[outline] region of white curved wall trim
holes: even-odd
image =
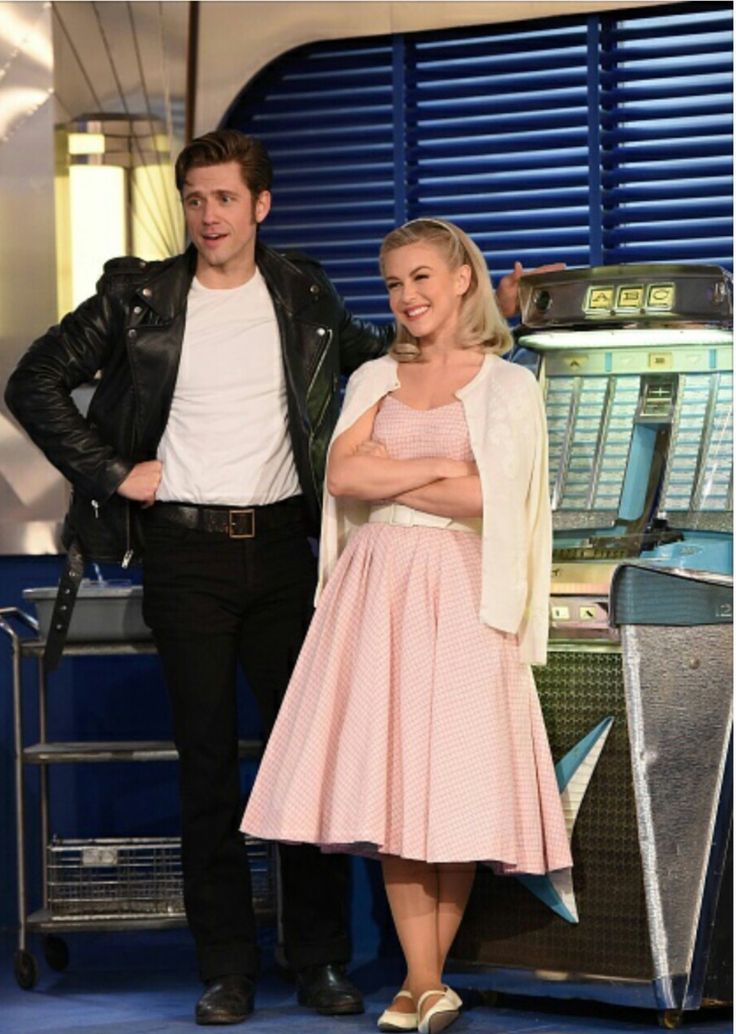
[[[432,2],[409,0],[402,2],[320,2],[316,0],[249,0],[245,2],[209,1],[200,5],[200,24],[195,132],[199,134],[214,128],[247,82],[276,57],[293,48],[313,41],[426,30],[548,17],[558,14],[582,14],[610,9],[657,6],[672,0],[541,0],[487,0],[483,2]]]

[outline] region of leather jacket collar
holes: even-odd
[[[190,244],[182,254],[162,263],[137,291],[138,298],[162,319],[168,322],[185,310],[189,290],[196,270],[197,250]],[[292,316],[311,306],[321,293],[322,288],[298,266],[282,255],[258,241],[256,245],[256,263],[274,299]]]

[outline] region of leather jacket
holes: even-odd
[[[130,257],[107,262],[95,294],[32,344],[9,379],[4,397],[10,410],[47,457],[74,486],[64,532],[65,545],[77,538],[86,557],[125,563],[143,551],[138,507],[115,493],[135,463],[155,458],[172,402],[185,327],[187,298],[196,265],[196,252],[191,246],[185,253],[169,260],[149,262]],[[305,256],[280,254],[258,242],[255,259],[271,295],[279,327],[286,379],[289,429],[298,474],[312,530],[316,532],[328,443],[340,409],[340,375],[385,352],[391,333],[390,327],[379,329],[351,316],[317,262]],[[70,396],[73,389],[99,377],[86,418]]]

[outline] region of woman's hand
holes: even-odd
[[[437,461],[441,470],[440,478],[456,478],[478,475],[476,463],[438,457]],[[382,459],[390,459],[390,455],[382,443],[369,439],[360,443],[355,447],[354,455],[367,456]]]

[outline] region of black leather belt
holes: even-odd
[[[84,572],[84,559],[76,539],[69,546],[66,563],[61,574],[44,651],[44,661],[47,672],[56,670],[65,645],[69,626],[80,583]]]
[[[146,519],[159,523],[171,523],[201,532],[223,535],[231,539],[252,539],[271,529],[300,522],[302,511],[302,496],[297,496],[272,504],[248,507],[205,506],[171,502],[156,503],[146,514]]]

